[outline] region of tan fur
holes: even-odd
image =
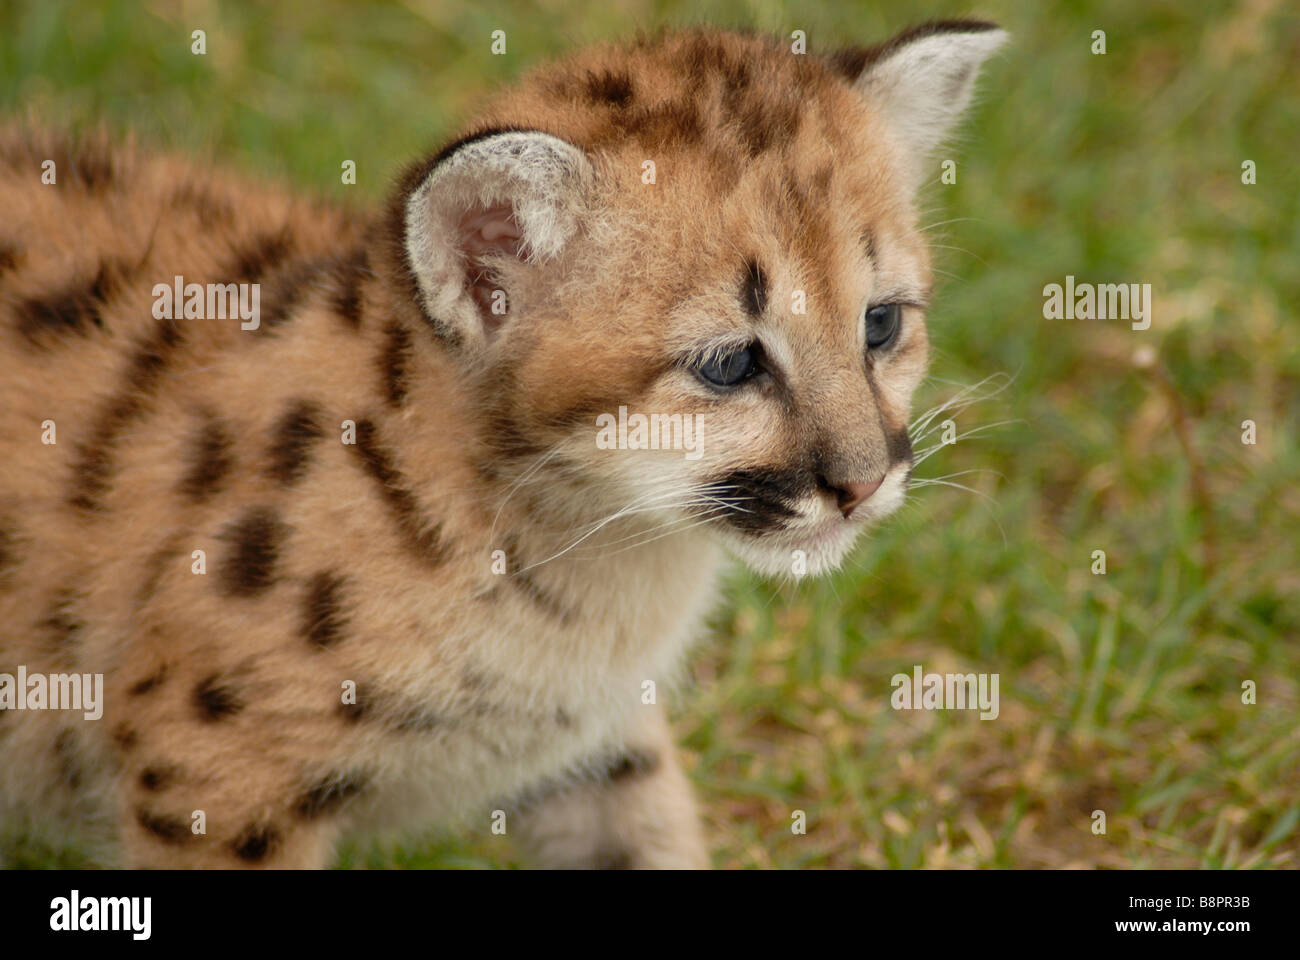
[[[157,866],[324,866],[342,835],[466,816],[480,830],[499,803],[545,864],[700,867],[708,860],[661,705],[645,704],[646,680],[669,688],[711,602],[724,544],[769,572],[805,549],[815,571],[834,565],[863,526],[901,500],[907,462],[892,445],[905,435],[911,393],[925,370],[929,262],[911,198],[908,150],[847,75],[768,40],[702,30],[587,52],[537,71],[489,106],[466,135],[502,128],[543,131],[580,149],[593,175],[570,200],[579,229],[553,252],[492,263],[511,309],[497,336],[457,333],[422,311],[402,246],[408,196],[436,166],[413,167],[387,212],[365,219],[178,161],[96,141],[76,145],[13,128],[0,139],[0,475],[0,671],[104,673],[103,720],[54,711],[0,714],[0,817],[69,820],[101,844],[104,861]],[[821,540],[800,529],[726,533],[687,493],[727,471],[813,469],[833,485],[885,476],[880,493],[843,524],[824,492],[809,494]],[[593,418],[619,409],[703,414],[709,455],[692,464],[678,451],[598,451]],[[260,282],[263,327],[244,332],[236,320],[154,320],[152,287],[179,274],[188,282]],[[721,400],[680,364],[682,352],[748,330],[761,336],[784,376]],[[883,292],[907,301],[902,334],[886,356],[863,358],[862,308]],[[762,263],[769,310],[751,319],[736,296],[745,261]],[[58,185],[40,184],[43,159],[57,160]],[[43,421],[57,424],[57,444],[40,443]],[[190,832],[194,811],[205,813],[206,835]],[[790,312],[794,291],[806,294],[807,313]],[[357,684],[356,705],[341,702],[345,683]],[[197,550],[206,552],[206,574],[191,572]],[[643,508],[601,525],[632,502]]]

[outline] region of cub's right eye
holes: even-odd
[[[754,348],[745,347],[740,349],[710,356],[696,365],[695,372],[713,387],[729,387],[734,386],[754,375],[758,369]]]

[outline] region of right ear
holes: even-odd
[[[524,130],[484,132],[450,145],[428,163],[406,196],[404,207],[404,248],[423,310],[439,332],[462,346],[483,346],[507,320],[503,309],[508,291],[501,291],[498,272],[512,261],[540,262],[557,257],[577,231],[593,171],[584,153],[572,144],[543,132]]]

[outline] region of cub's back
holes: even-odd
[[[117,683],[116,668],[149,639],[149,622],[168,618],[147,604],[161,581],[188,573],[188,558],[195,545],[209,546],[243,506],[284,482],[273,441],[277,430],[292,443],[295,424],[285,418],[313,377],[327,376],[335,386],[324,399],[355,412],[379,401],[373,378],[354,375],[378,332],[358,329],[373,279],[364,242],[366,223],[344,212],[108,141],[103,133],[75,141],[22,128],[0,131],[0,478],[0,662],[4,671],[104,673]],[[58,805],[89,785],[91,770],[77,770],[74,741],[98,726],[71,723],[67,712],[0,713],[0,736],[11,793],[30,803]],[[155,285],[173,285],[177,276],[186,284],[260,284],[260,328],[241,330],[241,319],[157,317]],[[324,430],[326,410],[303,407],[298,432]],[[68,796],[32,796],[33,784],[71,780]],[[37,748],[60,723],[70,729],[55,752]],[[182,591],[173,603],[193,603]]]

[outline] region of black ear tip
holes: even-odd
[[[991,21],[975,19],[958,18],[927,21],[904,32],[893,40],[897,41],[905,38],[910,40],[932,35],[950,33],[979,33],[1003,29],[998,24]]]
[[[856,46],[843,49],[828,56],[827,61],[835,72],[853,82],[869,67],[916,41],[937,35],[954,34],[977,34],[1006,31],[995,22],[975,19],[947,19],[929,21],[907,29],[886,41],[874,46]]]

